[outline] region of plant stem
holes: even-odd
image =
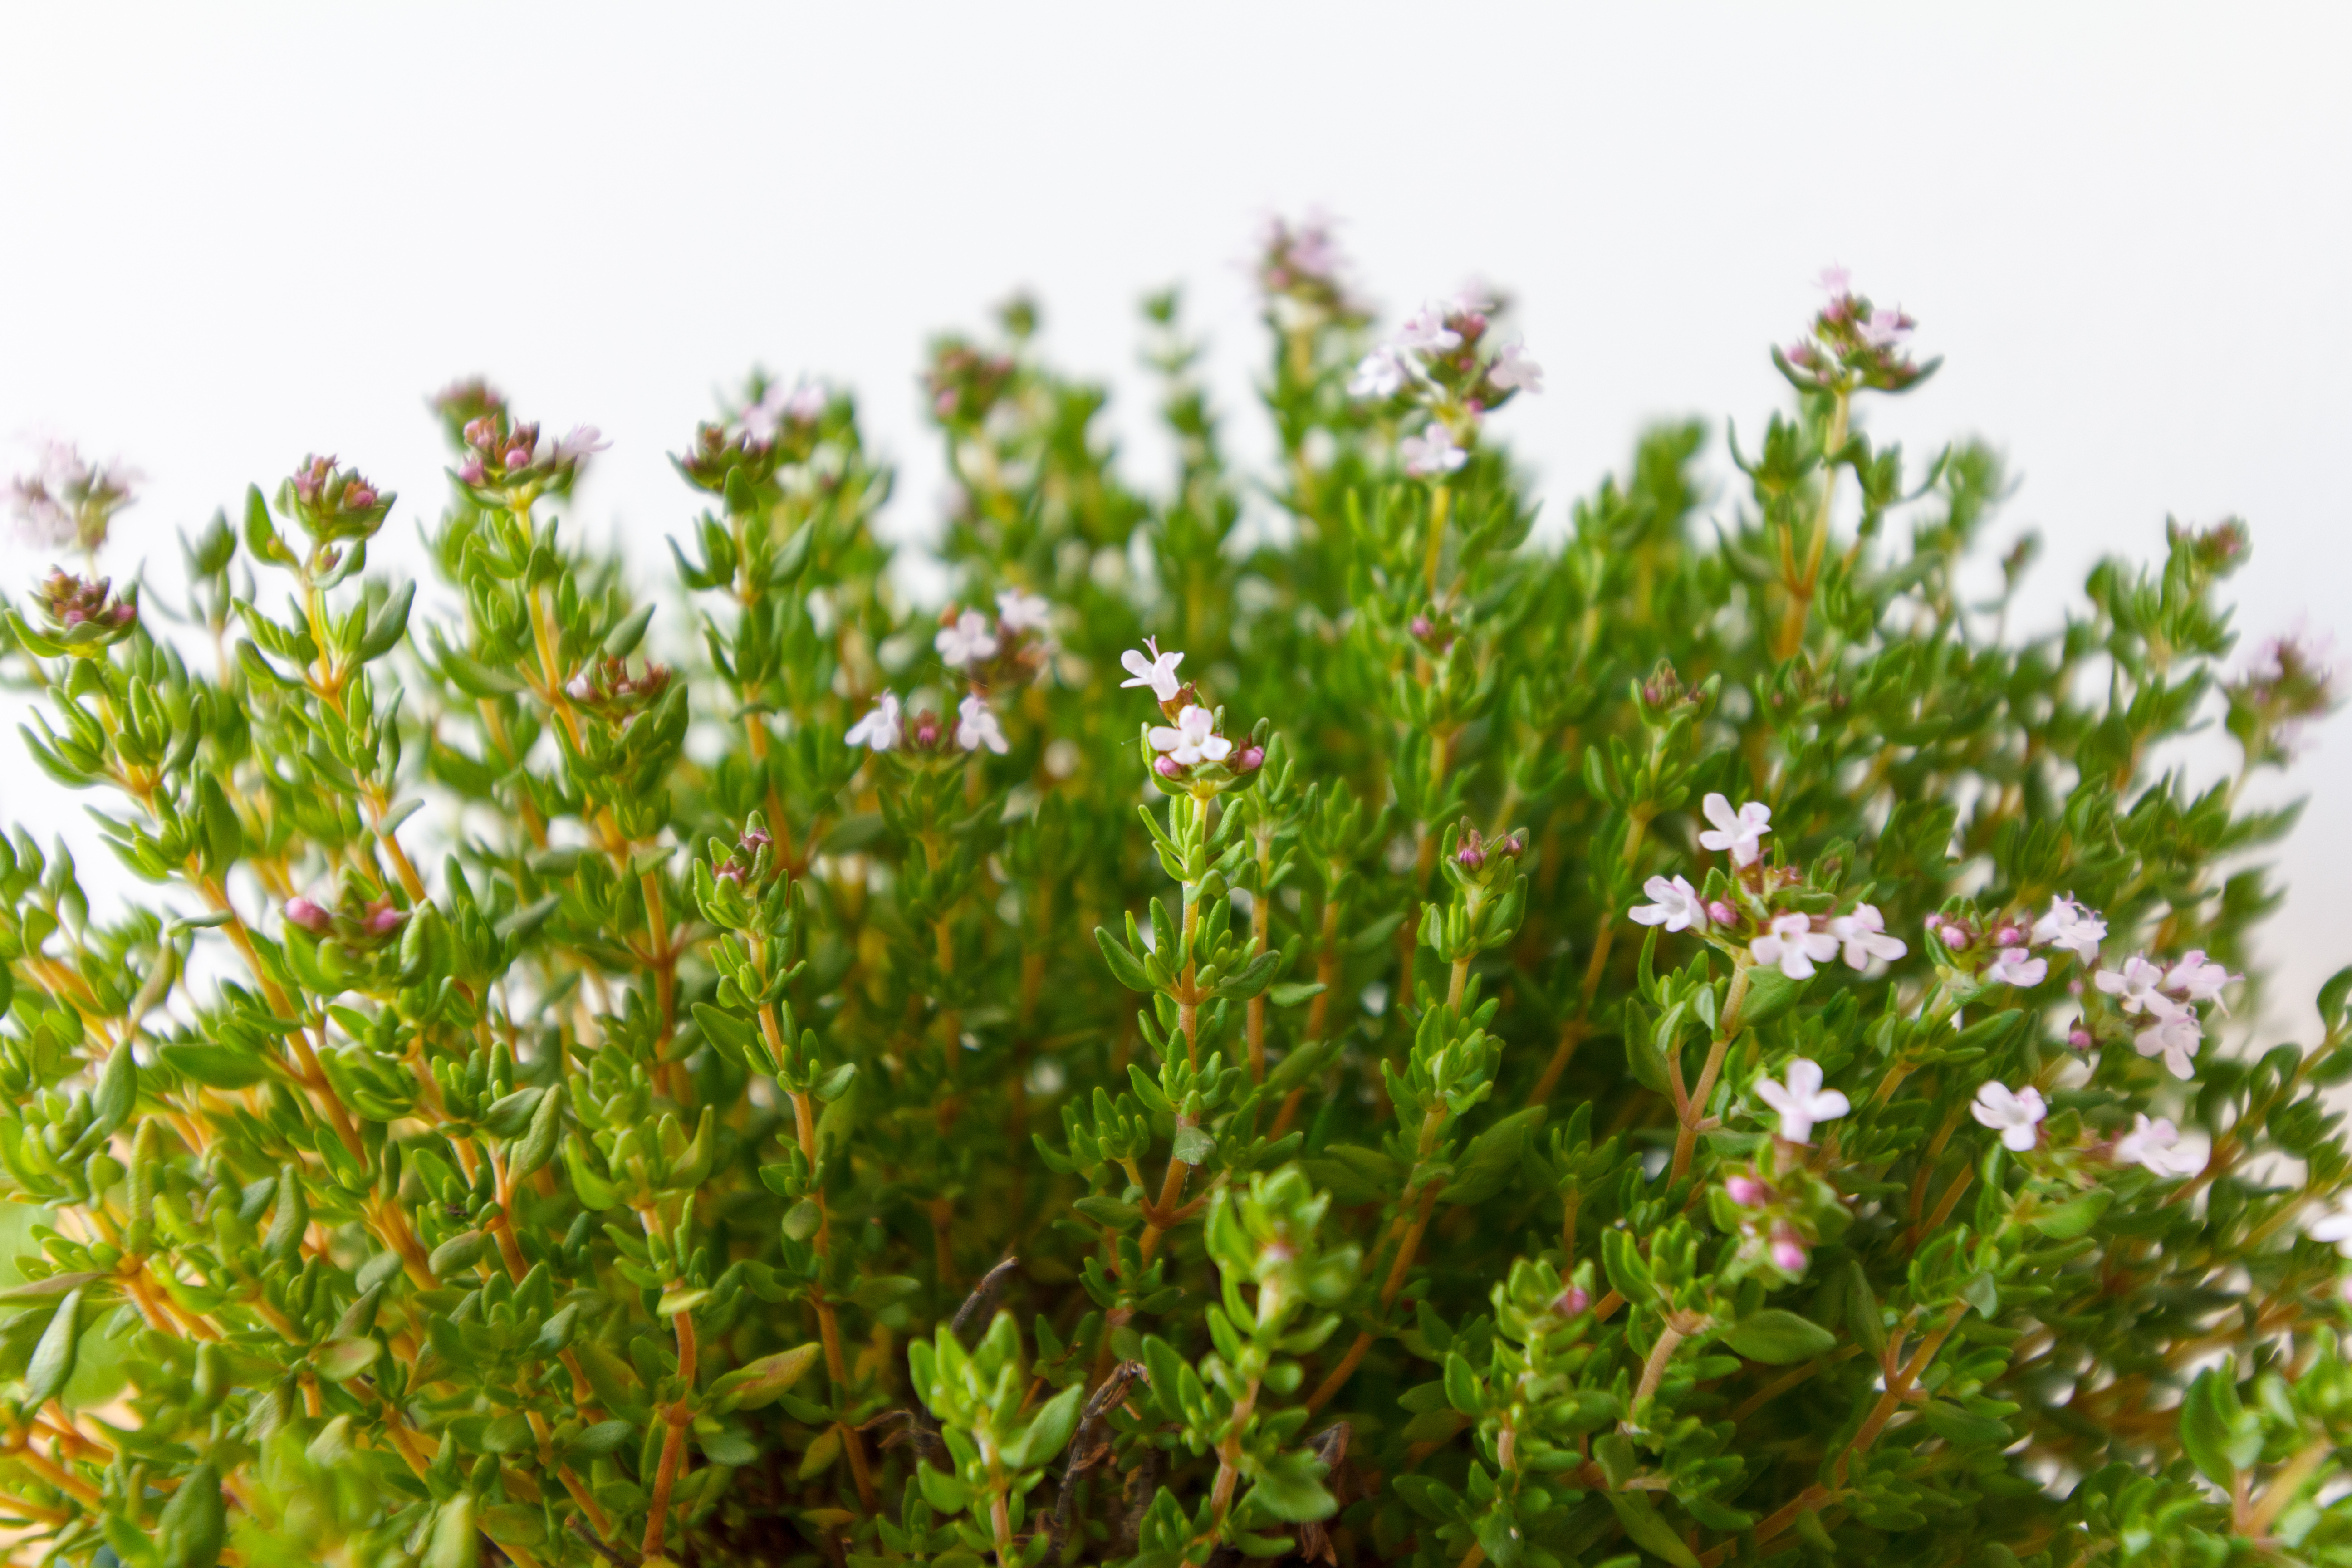
[[[1678,1182],[1688,1173],[1701,1121],[1731,1042],[1738,1034],[1739,1017],[1748,988],[1749,965],[1742,961],[1735,969],[1717,1030],[1697,1083],[1681,1110],[1670,1182]]]

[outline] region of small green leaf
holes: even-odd
[[[320,1376],[331,1383],[342,1383],[366,1370],[374,1363],[382,1348],[377,1341],[363,1336],[327,1341],[313,1355],[312,1363]]]
[[[25,1375],[26,1392],[26,1405],[28,1410],[46,1403],[61,1390],[72,1373],[79,1339],[82,1290],[77,1287],[59,1302],[35,1347]]]
[[[730,1409],[761,1408],[793,1387],[817,1360],[821,1347],[814,1342],[757,1359],[714,1380],[706,1391],[706,1398],[715,1403],[723,1401]]]
[[[1629,1535],[1639,1546],[1679,1568],[1700,1568],[1699,1559],[1665,1520],[1657,1514],[1647,1493],[1640,1491],[1611,1491],[1606,1497]]]
[[[1723,1335],[1723,1342],[1731,1349],[1747,1359],[1771,1364],[1782,1364],[1810,1359],[1833,1350],[1838,1342],[1834,1333],[1790,1310],[1767,1308],[1743,1318]]]

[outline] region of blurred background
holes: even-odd
[[[2098,556],[2160,552],[2164,521],[2249,520],[2256,548],[2235,584],[2245,645],[2301,623],[2352,649],[2352,95],[2342,90],[2352,14],[2336,6],[2104,5],[8,5],[0,29],[0,473],[32,468],[44,436],[129,461],[147,477],[102,565],[176,585],[178,534],[314,451],[337,453],[404,497],[384,538],[413,543],[445,493],[431,391],[479,372],[555,431],[593,423],[610,438],[572,514],[667,580],[664,539],[698,509],[666,459],[754,365],[851,387],[901,483],[889,522],[902,542],[932,537],[945,479],[915,390],[925,340],[1026,288],[1044,306],[1045,355],[1116,389],[1109,421],[1139,482],[1167,472],[1137,356],[1140,297],[1181,283],[1238,455],[1270,450],[1250,407],[1265,344],[1244,262],[1266,216],[1324,212],[1386,321],[1476,276],[1506,289],[1549,390],[1497,416],[1556,521],[1656,417],[1703,415],[1722,475],[1724,417],[1756,431],[1787,396],[1766,355],[1814,310],[1822,265],[1918,318],[1917,350],[1947,363],[1921,391],[1871,405],[1871,431],[1923,458],[1947,438],[1982,434],[2005,450],[2021,482],[1990,542],[2039,530],[2045,554],[2020,604],[2024,624],[2052,626]],[[2262,1044],[2309,1032],[2311,994],[2352,952],[2352,721],[2316,730],[2298,777],[2266,793],[2313,803],[2276,862],[2293,889],[2262,951],[2274,979]],[[78,806],[0,737],[0,819],[67,835],[96,885],[112,869]],[[50,561],[14,534],[0,544],[0,589],[18,594]],[[2216,729],[2172,761],[2201,785],[2234,759]]]

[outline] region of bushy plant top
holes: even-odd
[[[131,479],[61,452],[16,490],[19,514],[91,567],[51,574],[7,620],[7,669],[37,690],[31,758],[89,799],[106,843],[157,900],[96,915],[64,845],[0,844],[0,1171],[31,1221],[0,1325],[0,1501],[15,1561],[133,1564],[976,1563],[1595,1565],[2349,1563],[2346,1148],[2323,1091],[2352,1073],[2351,970],[2326,987],[2318,1039],[2253,1049],[2244,953],[2276,890],[2250,856],[2291,822],[2241,797],[2333,700],[2324,663],[2293,640],[2239,656],[2217,589],[2249,550],[2242,526],[2169,527],[2157,564],[2102,562],[2054,631],[2010,622],[2032,542],[1973,571],[2005,479],[1980,444],[1917,458],[1870,439],[1866,411],[1924,378],[1910,320],[1825,277],[1826,301],[1778,364],[1793,402],[1727,447],[1738,478],[1710,493],[1698,424],[1662,427],[1544,541],[1498,431],[1544,375],[1483,292],[1427,304],[1380,339],[1318,227],[1276,226],[1261,258],[1275,467],[1230,468],[1171,295],[1147,311],[1179,468],[1166,489],[1131,489],[1097,426],[1106,395],[1040,363],[1030,307],[932,349],[924,391],[955,479],[942,613],[903,603],[874,523],[892,488],[845,392],[761,378],[675,458],[693,500],[662,584],[562,522],[597,433],[551,439],[478,382],[436,399],[453,452],[426,590],[367,570],[395,498],[320,457],[189,542],[184,606],[95,574]],[[2147,759],[2219,714],[2243,765],[2209,788]]]

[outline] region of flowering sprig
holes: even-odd
[[[1879,306],[1853,289],[1849,271],[1834,265],[1822,270],[1818,286],[1829,296],[1804,335],[1790,346],[1773,350],[1774,362],[1792,383],[1803,390],[1846,390],[1864,386],[1885,392],[1903,392],[1935,373],[1940,359],[1920,363],[1911,359],[1907,345],[1916,322],[1900,309]]]
[[[91,463],[71,444],[53,441],[43,444],[41,462],[32,472],[16,476],[9,483],[10,506],[17,524],[27,540],[54,548],[73,547],[93,560],[106,542],[115,514],[136,502],[136,486],[143,476],[118,460]]]

